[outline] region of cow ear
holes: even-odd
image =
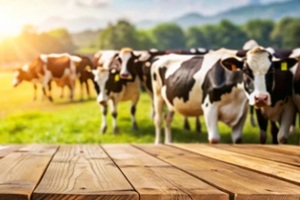
[[[287,71],[291,68],[298,62],[297,59],[292,58],[289,58],[285,59],[277,61],[273,61],[272,63],[274,68],[277,69],[281,70],[282,71]]]
[[[243,68],[243,62],[234,58],[230,57],[232,58],[228,58],[221,61],[221,65],[225,67],[226,68],[231,71],[235,71],[239,70]]]

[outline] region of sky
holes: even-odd
[[[92,17],[109,21],[114,21],[121,18],[125,18],[133,22],[150,19],[151,20],[166,20],[174,18],[190,12],[197,12],[203,15],[213,15],[229,9],[246,5],[250,3],[255,3],[259,2],[263,4],[287,0],[0,0],[0,38],[9,35],[18,34],[24,25],[30,24],[34,25],[38,25],[52,17],[58,17],[66,19],[72,19],[82,17]]]

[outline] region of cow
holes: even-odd
[[[37,74],[32,73],[29,69],[29,66],[26,64],[19,68],[14,72],[13,79],[12,83],[13,87],[17,87],[18,85],[24,81],[30,82],[33,83],[34,92],[33,99],[34,100],[38,99],[37,98],[37,84],[39,81],[39,76],[38,78]],[[48,87],[51,88],[51,87],[52,86]]]
[[[102,109],[102,115],[101,132],[105,133],[107,129],[106,114],[107,116],[107,103],[110,103],[112,118],[113,116],[113,131],[115,134],[118,133],[117,118],[117,107],[119,102],[126,101],[130,101],[132,102],[130,111],[132,120],[132,128],[134,131],[138,130],[138,126],[135,117],[136,110],[136,106],[138,102],[140,94],[140,80],[137,78],[132,78],[131,80],[127,80],[121,79],[119,74],[120,72],[119,67],[110,58],[110,64],[105,67],[97,67],[97,70],[92,70],[95,77],[95,81],[99,86],[100,92],[97,98],[97,101],[100,105]]]
[[[231,57],[224,61],[224,66],[229,70],[233,70],[232,65],[237,70],[243,72],[243,78],[244,90],[249,101],[249,104],[256,107],[256,109],[260,109],[260,111],[265,118],[272,121],[280,123],[277,139],[277,143],[286,143],[288,135],[289,129],[293,121],[293,116],[295,116],[296,109],[292,100],[293,82],[293,74],[290,69],[294,68],[298,61],[293,58],[274,59],[277,57],[266,49],[260,46],[257,46],[246,52],[237,51],[235,55],[244,56],[244,60],[236,59],[236,57]]]
[[[47,94],[46,89],[52,80],[56,82],[58,86],[62,86],[67,85],[70,89],[70,100],[73,100],[73,98],[76,76],[76,64],[80,63],[82,59],[80,57],[71,55],[66,53],[62,54],[42,54],[38,56],[34,59],[32,61],[28,66],[28,70],[33,76],[37,78],[42,85],[43,94],[51,101],[54,101],[49,90],[49,94]]]
[[[76,71],[80,84],[80,96],[82,100],[83,98],[83,85],[85,85],[88,98],[92,97],[91,96],[88,83],[88,80],[91,80],[93,83],[95,90],[97,94],[99,93],[99,89],[98,85],[94,80],[94,76],[92,72],[90,71],[93,69],[95,69],[95,67],[93,63],[89,57],[81,55],[75,54],[75,56],[77,56],[81,58],[81,60],[77,65]]]
[[[165,143],[172,143],[171,132],[171,124],[174,112],[177,112],[185,116],[198,116],[203,114],[208,132],[208,139],[210,143],[218,143],[220,139],[217,122],[219,120],[232,127],[232,139],[233,143],[240,143],[242,139],[242,131],[245,120],[248,107],[248,101],[241,86],[242,80],[242,73],[237,71],[233,72],[225,69],[222,65],[227,58],[234,56],[239,59],[233,52],[225,51],[221,50],[208,53],[202,56],[184,55],[179,55],[173,54],[161,56],[158,60],[153,63],[151,70],[152,82],[154,98],[155,118],[155,144],[160,143],[162,117],[161,116],[163,105],[166,104],[168,109],[165,119]]]
[[[136,76],[140,79],[142,84],[153,101],[153,93],[151,79],[151,74],[150,72],[152,63],[156,58],[158,56],[164,55],[172,53],[181,54],[204,55],[209,51],[202,48],[196,48],[188,50],[173,50],[159,51],[154,49],[141,51],[134,51],[129,48],[123,48],[120,52],[116,59],[120,62],[121,66],[121,70],[120,75],[122,79],[129,79]],[[196,117],[196,130],[200,135],[201,131],[201,126],[200,122],[199,117]],[[190,127],[187,116],[184,119],[184,127],[186,130],[190,130]],[[152,117],[154,114],[153,109],[152,111]]]

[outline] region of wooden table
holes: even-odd
[[[289,199],[300,200],[300,147],[284,145],[277,146],[265,145],[219,145],[191,144],[155,145],[133,145],[127,144],[107,145],[52,145],[31,144],[27,145],[0,145],[0,200],[27,199],[89,199],[201,199],[206,200],[223,199],[245,199],[249,200],[274,199],[284,200]]]

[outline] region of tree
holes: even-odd
[[[287,17],[282,19],[275,25],[275,27],[271,34],[271,37],[273,41],[273,46],[277,48],[286,48],[286,45],[284,40],[287,40],[286,34],[289,34],[287,30],[288,27],[290,26],[289,30],[294,28],[289,24],[299,21],[299,19]]]
[[[248,39],[247,35],[237,26],[226,20],[222,20],[217,26],[216,30],[216,41],[220,42],[220,47],[231,48],[238,49],[242,48],[243,45],[245,41],[249,40]]]
[[[274,22],[270,20],[263,20],[258,19],[254,20],[251,20],[246,23],[242,28],[243,30],[247,35],[250,39],[253,39],[258,42],[259,45],[266,46],[271,46],[272,43],[271,34],[274,28]]]
[[[195,48],[199,47],[208,48],[209,44],[207,42],[207,37],[206,39],[205,35],[204,30],[198,27],[190,27],[186,32],[186,44],[188,48]]]
[[[111,24],[105,29],[100,33],[99,40],[99,45],[100,49],[119,49],[125,47],[129,47],[134,48],[138,47],[138,40],[137,33],[134,26],[127,21],[125,20],[119,20],[115,25]]]
[[[161,50],[168,49],[181,49],[185,48],[185,36],[183,31],[180,26],[170,23],[164,23],[156,26],[153,30],[153,35],[155,39],[155,44],[157,48]]]

